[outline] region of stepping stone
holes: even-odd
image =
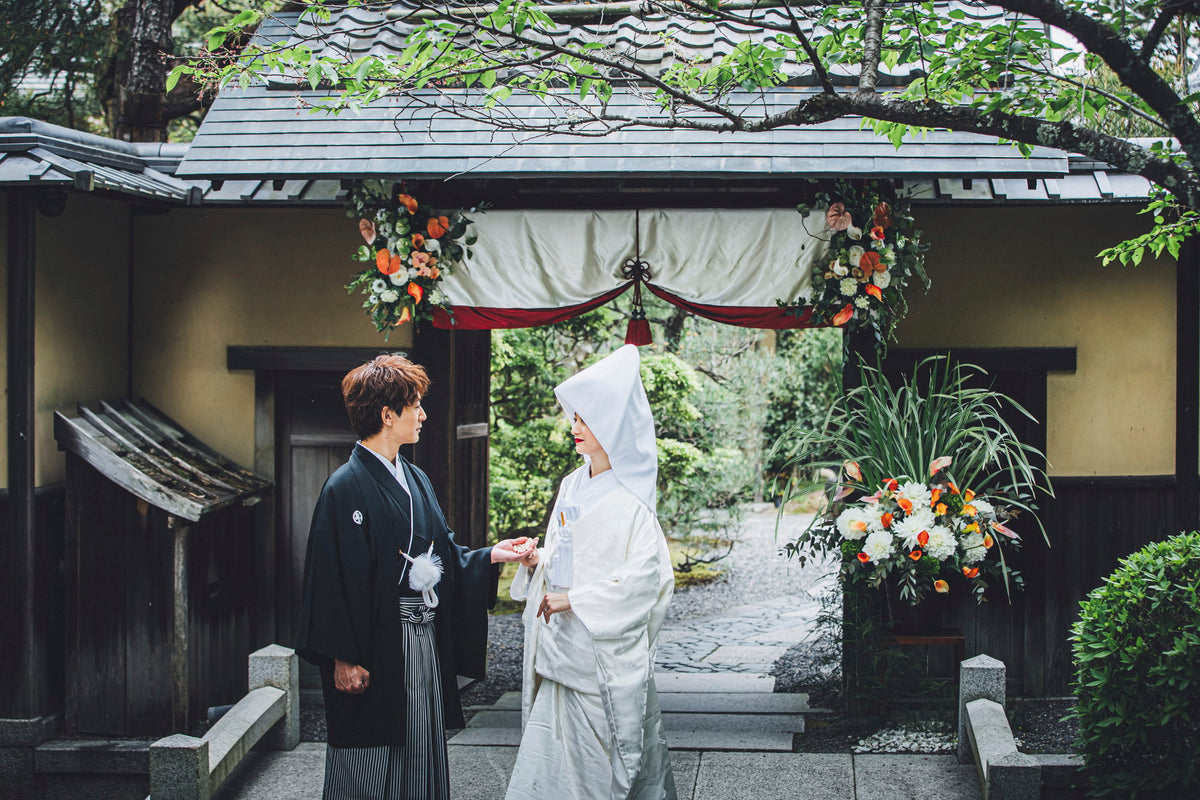
[[[746,692],[769,693],[773,692],[775,681],[773,677],[754,674],[730,673],[671,673],[655,672],[656,688],[661,692],[698,692],[735,693]]]
[[[511,691],[504,694],[490,707],[495,710],[508,709],[515,709],[520,710],[521,706],[521,693],[516,691]]]
[[[795,626],[777,630],[760,633],[750,637],[753,641],[772,642],[800,643],[810,638],[813,633],[811,626]]]
[[[718,648],[703,659],[704,662],[716,663],[744,664],[749,663],[772,664],[787,652],[788,647],[780,646],[734,646],[726,645]]]
[[[740,692],[735,693],[679,692],[660,692],[658,696],[660,706],[664,713],[771,714],[796,714],[814,711],[808,704],[809,698],[807,694],[761,693]]]

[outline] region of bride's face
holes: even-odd
[[[592,457],[605,451],[592,432],[576,413],[574,423],[571,428],[571,432],[574,438],[576,452],[582,455]]]

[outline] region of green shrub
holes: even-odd
[[[1082,604],[1080,620],[1074,626],[1072,639],[1076,669],[1075,684],[1081,748],[1091,774],[1091,795],[1100,798],[1196,798],[1200,794],[1200,536],[1193,531],[1148,546],[1128,557]]]

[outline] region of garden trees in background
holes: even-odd
[[[1200,117],[1185,75],[1200,49],[1200,5],[1191,0],[1164,3],[1157,0],[1009,0],[891,3],[879,0],[845,2],[705,0],[558,4],[527,0],[502,0],[495,5],[417,0],[394,4],[351,0],[303,0],[311,24],[288,42],[272,42],[195,62],[180,72],[220,83],[281,71],[313,85],[331,84],[330,108],[346,108],[394,93],[505,129],[596,136],[627,128],[686,128],[734,134],[816,124],[843,117],[860,117],[894,141],[911,131],[942,128],[994,136],[1026,149],[1037,145],[1081,153],[1157,185],[1153,231],[1106,255],[1138,263],[1147,251],[1177,254],[1182,241],[1200,227]],[[374,24],[410,30],[405,50],[347,54],[324,46],[334,27],[320,24],[342,8],[363,5],[392,12]],[[731,47],[693,59],[683,42],[690,30],[736,29]],[[546,115],[515,114],[505,107],[505,99],[521,91],[543,98]],[[645,15],[667,18],[662,36],[627,37]],[[259,20],[248,15],[216,35],[239,35]],[[810,86],[812,91],[764,95],[794,82]],[[1159,137],[1154,142],[1125,140],[1131,130]],[[660,48],[662,61],[637,57],[645,48]],[[625,34],[618,38],[611,25],[620,19]],[[595,25],[594,34],[579,35],[583,24]]]

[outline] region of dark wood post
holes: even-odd
[[[7,363],[8,487],[9,503],[7,536],[0,550],[5,588],[3,633],[0,637],[0,669],[6,677],[0,695],[0,717],[23,719],[39,716],[38,698],[44,694],[40,685],[41,672],[37,667],[42,648],[37,639],[37,610],[34,606],[35,546],[34,399],[35,196],[29,192],[13,192],[8,195],[7,224],[8,293],[7,304]]]
[[[1175,457],[1176,483],[1175,531],[1194,530],[1200,527],[1200,412],[1200,279],[1200,241],[1193,237],[1183,246],[1177,266],[1176,403],[1176,452]]]
[[[173,615],[171,645],[172,699],[172,729],[174,733],[189,733],[190,720],[190,688],[189,611],[188,552],[192,527],[188,521],[172,515],[168,519],[168,528],[173,532]]]

